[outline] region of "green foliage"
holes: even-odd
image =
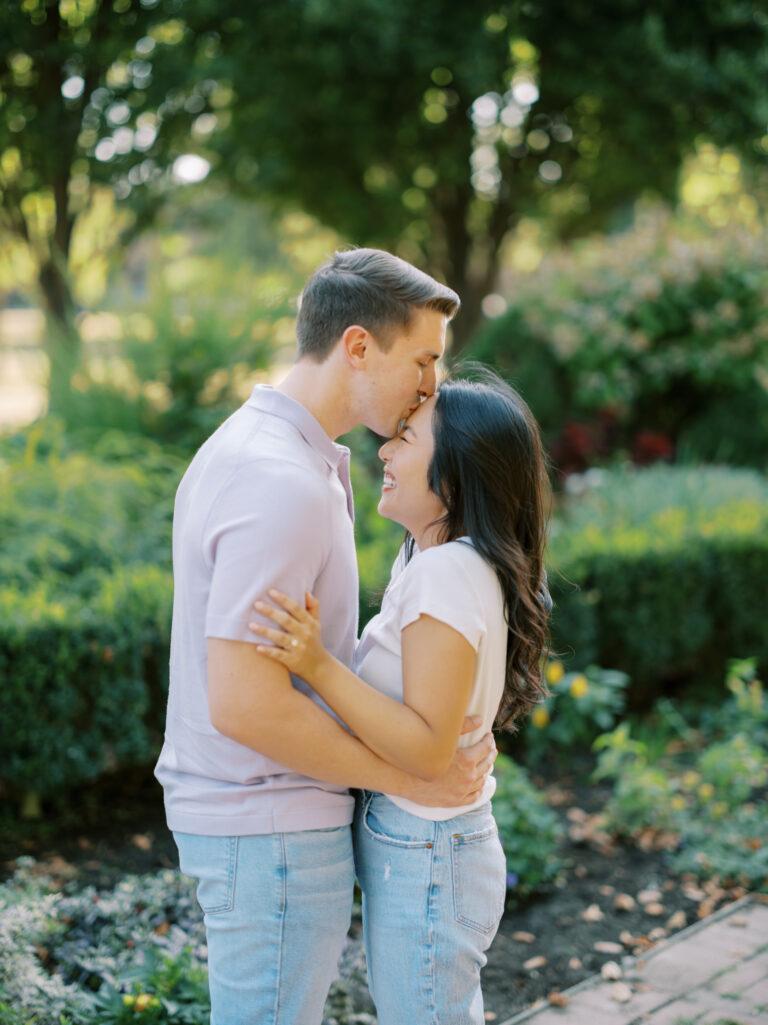
[[[18,791],[53,793],[121,766],[148,762],[157,750],[165,701],[171,595],[170,556],[171,495],[179,474],[179,463],[147,443],[126,448],[122,438],[106,435],[97,448],[100,458],[66,450],[51,424],[32,428],[22,450],[18,439],[4,443],[8,458],[0,462],[0,575],[0,715],[4,724],[3,782]]]
[[[228,130],[210,139],[222,156],[221,169],[236,186],[306,210],[359,244],[382,244],[440,274],[461,292],[465,305],[453,337],[463,341],[478,322],[482,297],[492,288],[502,241],[523,216],[543,217],[555,231],[572,233],[626,220],[633,198],[650,190],[672,199],[681,161],[702,133],[752,154],[764,134],[764,99],[756,81],[765,62],[767,27],[750,7],[731,3],[695,12],[655,2],[588,9],[561,2],[535,6],[426,0],[416,7],[373,0],[292,0],[289,17],[275,5],[224,5],[222,43],[233,87]],[[251,61],[251,39],[269,39],[258,62]],[[642,88],[638,88],[637,67],[643,67]]]
[[[139,1014],[141,1021],[157,1025],[177,1025],[205,1025],[210,1019],[210,1003],[207,970],[187,947],[173,957],[150,948],[142,963],[124,974],[119,987],[106,982],[95,996],[81,1020],[83,1025],[97,1021],[102,1025],[128,1025],[135,1022]]]
[[[678,450],[680,458],[763,466],[768,439],[768,397],[762,369],[768,358],[767,256],[764,235],[724,233],[689,238],[672,224],[639,228],[625,236],[590,241],[549,259],[533,276],[516,282],[510,310],[483,329],[470,354],[499,368],[523,391],[543,426],[559,463],[569,470],[602,460],[617,448],[631,452],[639,462]]]
[[[63,894],[59,883],[41,874],[42,867],[29,858],[18,858],[14,875],[0,886],[0,1024],[5,1025],[126,1025],[130,1022],[153,1022],[157,1025],[207,1025],[210,1018],[203,918],[195,897],[195,882],[177,872],[166,870],[140,876],[125,876],[113,889],[101,891],[68,883]],[[366,986],[361,938],[346,953],[326,1001],[323,1021],[335,1025],[361,1020],[373,1009]]]
[[[698,760],[698,769],[705,784],[709,783],[720,798],[731,806],[744,802],[755,787],[764,786],[768,777],[768,764],[764,751],[740,734],[707,748]]]
[[[4,441],[0,450],[0,531],[3,541],[0,551],[0,576],[6,587],[13,585],[26,590],[55,581],[54,596],[71,598],[73,590],[85,597],[101,572],[134,563],[168,564],[173,493],[181,474],[181,461],[151,442],[135,441],[115,433],[103,435],[87,454],[69,445],[60,422],[53,420],[38,423],[22,435]]]
[[[732,697],[724,704],[722,717],[703,719],[696,730],[678,716],[673,738],[667,734],[665,748],[652,751],[647,743],[634,737],[628,722],[599,737],[593,745],[599,756],[593,778],[613,780],[614,790],[605,810],[607,827],[617,835],[631,837],[643,831],[664,832],[673,838],[674,870],[738,880],[745,886],[768,890],[768,816],[762,792],[768,781],[768,755],[764,741],[768,706],[758,682],[753,678],[754,660],[733,661],[728,672]],[[751,687],[748,698],[753,717],[744,716],[743,691],[733,685],[737,680]],[[742,729],[734,734],[729,731],[737,721]]]
[[[193,882],[176,872],[166,871],[140,877],[127,876],[107,893],[88,887],[76,893],[62,893],[50,878],[42,875],[31,859],[18,859],[15,875],[0,887],[0,1007],[4,1001],[19,1012],[18,1025],[47,1025],[60,1022],[70,1025],[90,1025],[141,1021],[203,1025],[210,1016],[206,971],[200,948],[205,941],[202,917],[195,899]]]
[[[619,470],[605,474],[601,485],[567,506],[552,528],[548,565],[554,602],[553,625],[554,650],[573,653],[575,665],[594,663],[616,667],[632,676],[631,699],[645,701],[667,682],[697,676],[707,680],[725,673],[723,651],[755,652],[761,664],[768,662],[768,645],[761,614],[765,579],[768,575],[768,485],[757,474],[720,468],[683,469],[662,466],[646,470]]]
[[[169,295],[157,298],[142,317],[135,314],[126,320],[127,335],[118,345],[113,376],[97,381],[82,372],[77,387],[59,402],[58,411],[69,430],[91,436],[109,428],[137,434],[193,452],[241,402],[242,381],[266,365],[271,351],[267,336],[255,338],[258,329],[266,327],[270,311],[251,303],[226,317],[222,315],[223,297],[218,291],[209,291],[176,305]],[[237,303],[237,295],[229,295],[229,306]]]
[[[403,527],[381,516],[377,509],[381,494],[382,465],[375,454],[383,441],[364,428],[359,428],[341,440],[352,449],[351,473],[355,504],[355,536],[360,584],[359,611],[359,630],[363,628],[367,622],[380,608],[382,594],[388,583],[393,563],[403,538]]]
[[[146,764],[157,751],[166,689],[171,591],[170,573],[155,566],[138,565],[107,573],[89,573],[86,593],[66,596],[43,584],[28,592],[10,586],[0,589],[0,712],[4,725],[3,781],[18,790],[53,793],[127,764]]]
[[[671,829],[680,819],[672,804],[675,787],[673,782],[662,768],[648,763],[645,745],[631,738],[628,725],[623,723],[613,731],[598,737],[593,746],[601,754],[594,775],[595,780],[610,778],[615,780],[614,793],[606,809],[610,826],[617,832],[631,834],[650,824],[659,829]]]
[[[507,857],[508,885],[513,900],[523,899],[552,883],[562,866],[557,851],[562,832],[557,816],[546,804],[541,794],[530,781],[525,769],[506,756],[499,755],[494,766],[497,788],[492,803],[501,841]]]
[[[70,380],[79,363],[80,347],[71,277],[73,269],[105,277],[110,252],[153,221],[168,195],[172,169],[178,156],[202,147],[205,132],[194,137],[192,125],[200,126],[199,115],[215,109],[217,84],[214,78],[218,16],[215,4],[202,0],[183,8],[168,0],[149,4],[126,0],[117,7],[101,0],[86,5],[32,2],[0,7],[0,204],[2,256],[26,278],[23,285],[37,293],[49,320],[46,342],[51,362],[50,393],[52,408],[69,395]]]
[[[625,673],[590,666],[583,672],[565,673],[562,663],[554,661],[547,664],[546,675],[550,690],[549,697],[534,709],[526,724],[523,736],[525,745],[526,761],[538,763],[569,750],[589,745],[598,734],[611,728],[624,710],[625,692],[630,680]]]

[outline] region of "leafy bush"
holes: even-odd
[[[497,787],[492,803],[501,841],[507,858],[508,886],[513,901],[521,900],[552,883],[561,868],[561,861],[558,855],[558,846],[562,833],[562,828],[556,815],[546,804],[540,792],[532,785],[524,768],[505,755],[498,755],[494,769]]]
[[[0,676],[0,716],[4,724],[4,756],[0,778],[17,793],[28,793],[26,812],[35,813],[39,797],[93,778],[108,769],[151,761],[160,741],[167,686],[167,654],[171,604],[170,545],[171,496],[179,474],[179,462],[141,441],[128,450],[118,436],[104,437],[97,449],[101,458],[65,449],[46,426],[30,430],[23,449],[17,440],[5,443],[0,469]]]
[[[615,787],[605,810],[606,826],[617,835],[632,837],[642,833],[666,834],[663,845],[674,850],[673,866],[678,871],[692,871],[701,876],[715,875],[740,881],[745,886],[768,890],[768,811],[761,794],[768,781],[768,753],[763,742],[768,715],[768,705],[754,673],[754,661],[741,660],[731,664],[728,683],[733,696],[725,704],[722,721],[702,719],[706,727],[695,729],[681,720],[676,729],[677,736],[668,740],[663,751],[650,754],[649,745],[633,736],[628,722],[595,740],[594,747],[599,753],[594,779],[612,779]],[[751,683],[749,702],[755,716],[745,717],[744,692],[734,683]],[[741,722],[741,732],[729,735],[724,732],[733,721]]]
[[[130,304],[131,313],[118,318],[108,357],[81,369],[70,392],[59,401],[58,408],[69,430],[96,434],[115,429],[175,444],[193,452],[241,401],[255,370],[266,369],[274,352],[277,324],[293,312],[288,296],[289,278],[276,269],[260,273],[252,266],[227,266],[190,255],[174,266],[167,261],[153,268],[150,296],[142,309],[136,311],[134,298],[123,297],[123,305]]]
[[[5,442],[6,459],[0,449],[0,577],[4,584],[26,589],[46,583],[57,597],[71,596],[73,590],[85,597],[100,572],[138,563],[169,565],[172,497],[183,467],[177,457],[163,453],[156,445],[137,439],[126,446],[125,435],[106,435],[88,452],[67,448],[63,435],[56,439],[57,423],[35,425],[25,436],[23,449],[19,440]]]
[[[555,660],[548,663],[545,674],[550,691],[549,697],[535,708],[527,721],[523,735],[527,761],[538,763],[545,758],[551,758],[560,752],[580,746],[585,748],[601,733],[611,728],[624,710],[625,692],[629,682],[627,675],[618,671],[591,666],[583,672],[566,673],[562,663]]]
[[[549,258],[534,276],[515,280],[509,311],[486,326],[471,349],[471,356],[495,365],[523,391],[544,428],[559,464],[567,469],[584,468],[618,449],[631,453],[640,462],[674,451],[687,458],[763,466],[768,442],[768,396],[764,369],[768,355],[768,247],[764,235],[723,233],[687,238],[667,219],[650,220],[624,236],[589,239]]]
[[[202,914],[196,902],[194,881],[172,870],[125,878],[109,892],[89,887],[67,894],[56,891],[51,879],[41,874],[31,858],[19,858],[14,876],[0,887],[0,1025],[125,1025],[136,1020],[164,1025],[207,1025],[210,1019],[205,938]],[[371,1000],[367,990],[362,939],[349,939],[340,963],[340,977],[334,981],[327,999],[323,1021],[329,1025],[373,1021]],[[358,904],[357,934],[360,929]]]
[[[110,769],[151,761],[159,747],[167,686],[167,657],[170,619],[171,581],[169,572],[152,566],[139,565],[108,573],[88,573],[88,588],[80,594],[75,584],[69,596],[44,584],[28,591],[13,586],[0,589],[0,713],[4,726],[4,753],[1,779],[17,791],[50,794],[93,778]]]
[[[172,871],[124,879],[112,891],[99,892],[90,887],[69,896],[53,890],[51,880],[38,874],[31,859],[18,859],[16,875],[0,887],[0,1000],[16,1010],[20,1021],[42,1025],[60,1021],[75,1025],[134,1020],[138,1008],[123,1003],[123,998],[144,993],[160,1002],[144,1008],[147,1021],[176,1022],[203,1025],[210,1015],[204,961],[204,930],[191,881]]]
[[[754,652],[762,664],[768,663],[768,641],[761,612],[768,569],[768,483],[755,473],[721,468],[656,467],[643,470],[619,470],[604,474],[603,483],[568,506],[553,525],[549,550],[550,583],[555,603],[552,626],[555,649],[579,667],[592,663],[613,666],[632,676],[631,698],[635,703],[646,701],[667,683],[686,678],[721,679],[725,669],[722,651]]]

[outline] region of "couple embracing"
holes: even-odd
[[[361,889],[369,986],[381,1025],[473,1025],[484,1020],[479,974],[505,908],[506,865],[492,813],[494,728],[511,727],[544,695],[540,672],[551,605],[543,565],[548,480],[538,427],[520,395],[489,372],[478,380],[436,380],[448,322],[459,309],[458,295],[409,264],[380,250],[357,249],[338,253],[305,284],[297,320],[298,359],[278,387],[261,386],[198,450],[177,491],[173,530],[174,600],[166,735],[156,770],[183,872],[195,878],[207,936],[212,1025],[318,1025],[350,923],[355,878]],[[378,612],[357,639],[358,581],[348,449],[334,440],[361,423],[382,437],[383,484],[378,512],[405,527],[405,539]]]

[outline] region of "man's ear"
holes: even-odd
[[[373,339],[369,332],[360,325],[352,325],[345,329],[340,341],[345,358],[354,368],[359,368],[365,365]]]

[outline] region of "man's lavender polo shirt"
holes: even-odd
[[[358,587],[348,449],[332,441],[315,418],[299,403],[268,386],[258,385],[250,397],[202,446],[187,469],[176,494],[173,530],[174,599],[170,663],[170,683],[165,740],[154,774],[163,786],[167,820],[170,830],[208,835],[242,835],[333,827],[351,823],[354,802],[347,789],[301,775],[222,735],[211,724],[208,707],[206,637],[261,643],[246,625],[256,618],[252,603],[275,587],[301,602],[307,589],[320,599],[324,645],[345,664],[351,664],[357,631]],[[292,684],[333,714],[305,682],[293,676]],[[243,682],[243,686],[259,686],[256,680]],[[290,731],[295,725],[287,721],[281,727]],[[301,741],[311,745],[311,735]]]

